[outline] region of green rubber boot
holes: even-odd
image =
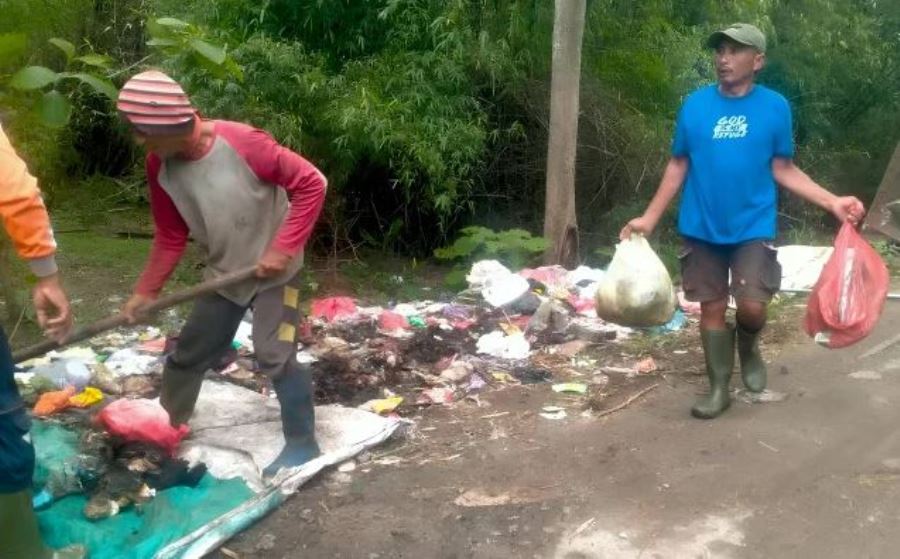
[[[767,380],[767,369],[760,352],[758,343],[759,333],[752,334],[745,331],[738,324],[737,331],[737,341],[738,353],[740,360],[741,374],[744,385],[748,391],[756,393],[761,392],[766,388]]]
[[[701,339],[705,357],[707,374],[710,382],[710,393],[699,400],[691,410],[693,416],[702,419],[713,419],[725,411],[730,405],[729,383],[734,366],[734,356],[735,334],[733,329],[725,330],[701,330]]]

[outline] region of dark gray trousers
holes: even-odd
[[[180,333],[176,349],[167,359],[163,374],[163,384],[160,398],[162,406],[168,411],[172,425],[187,423],[193,412],[205,372],[215,365],[230,347],[238,327],[247,309],[217,294],[213,294],[197,300],[187,321]],[[299,273],[285,284],[269,288],[258,293],[249,306],[253,311],[253,327],[252,336],[255,352],[261,371],[277,382],[285,374],[302,374],[304,384],[312,384],[309,371],[300,367],[296,360],[297,330],[300,317],[299,306],[299,287],[301,278]]]

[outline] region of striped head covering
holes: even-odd
[[[149,136],[172,136],[185,134],[193,132],[196,113],[187,95],[178,83],[164,73],[157,71],[146,71],[133,76],[122,88],[118,97],[117,108],[120,113],[139,133]]]

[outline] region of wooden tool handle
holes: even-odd
[[[160,297],[142,309],[141,314],[150,316],[160,311],[220,290],[242,282],[254,277],[257,268],[253,267],[224,275],[204,282],[186,289]],[[61,344],[53,340],[47,340],[20,350],[13,353],[13,362],[18,363],[40,356],[50,351],[88,339],[106,331],[128,324],[128,319],[120,313],[77,329]]]

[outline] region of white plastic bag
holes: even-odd
[[[622,241],[618,244],[612,261],[606,273],[600,282],[596,294],[596,306],[598,316],[606,321],[633,327],[645,327],[663,325],[670,321],[676,308],[676,298],[671,279],[664,265],[643,236],[633,234],[630,239]]]

